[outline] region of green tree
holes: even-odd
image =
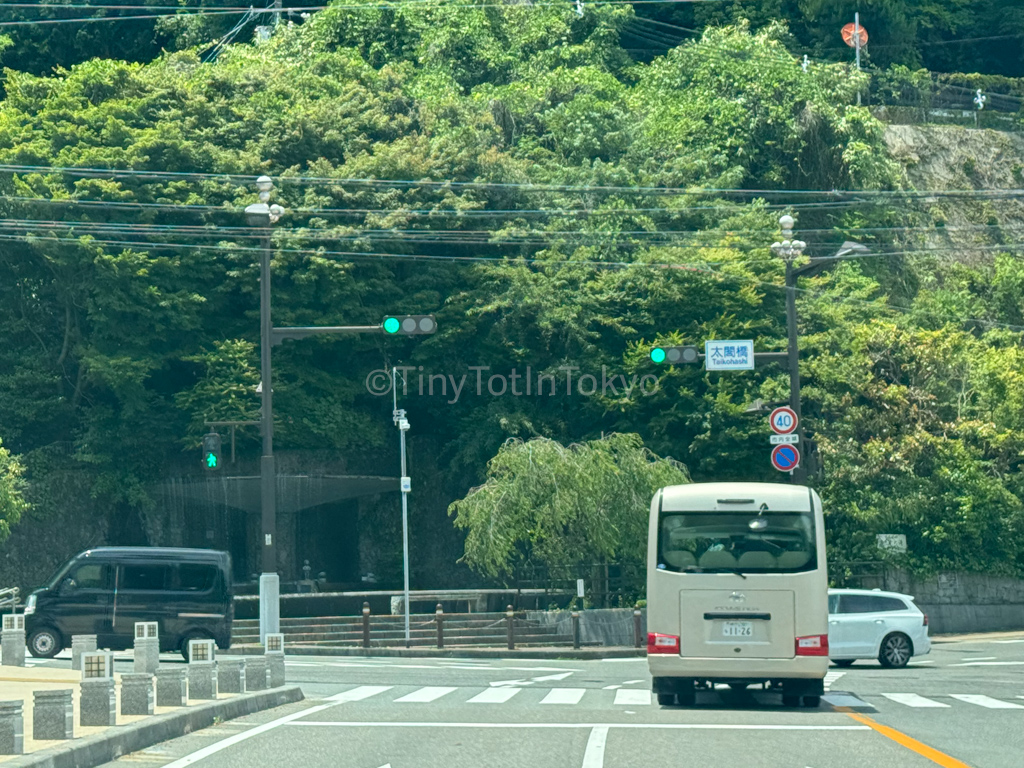
[[[23,496],[23,483],[22,476],[25,469],[16,456],[13,456],[0,442],[0,545],[4,542],[10,534],[11,526],[18,522],[23,512],[28,509],[28,505]]]

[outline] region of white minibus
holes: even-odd
[[[697,688],[712,689],[717,682],[741,689],[757,683],[781,692],[784,706],[818,707],[828,666],[828,603],[824,529],[821,500],[814,491],[804,486],[754,483],[708,483],[666,487],[657,492],[652,502],[649,524],[647,583],[648,662],[659,704],[693,705]]]

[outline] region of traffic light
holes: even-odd
[[[677,347],[655,347],[651,349],[650,356],[651,360],[657,364],[691,364],[699,362],[700,356],[698,348],[693,346],[679,346]]]
[[[436,331],[436,322],[433,315],[409,315],[405,316],[386,316],[381,325],[386,334],[392,335],[397,334],[410,335],[431,334]]]
[[[204,467],[209,470],[214,470],[219,469],[220,465],[221,438],[219,434],[212,432],[203,436],[203,459]]]

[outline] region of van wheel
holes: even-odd
[[[804,696],[802,700],[803,707],[808,708],[819,708],[821,700],[821,696],[817,695],[811,695],[809,696]]]
[[[800,703],[800,696],[796,695],[786,694],[782,694],[782,703],[784,707],[798,707]]]
[[[41,627],[34,630],[28,639],[27,645],[32,656],[38,658],[53,658],[63,650],[63,639],[59,631],[51,627]]]
[[[909,638],[901,633],[893,633],[885,638],[882,643],[879,654],[879,661],[883,667],[892,668],[901,668],[906,666],[913,654],[912,644]]]
[[[658,693],[657,698],[658,704],[662,706],[672,706],[676,704],[676,695],[669,693]]]
[[[209,635],[198,631],[194,631],[186,634],[182,639],[179,649],[186,663],[190,662],[189,651],[189,642],[193,640],[205,640],[212,639]]]
[[[696,698],[696,689],[691,685],[684,687],[678,694],[678,704],[681,706],[690,707],[695,706]]]

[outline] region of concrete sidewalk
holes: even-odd
[[[388,646],[364,648],[360,646],[287,645],[287,656],[340,656],[470,658],[501,658],[587,660],[614,658],[646,657],[646,647],[640,648],[617,646],[606,646],[575,649],[563,646],[535,647],[510,650],[505,647],[471,647],[447,646],[441,649],[428,646],[416,646],[409,648]],[[234,646],[226,653],[242,655],[263,653],[261,646],[244,646]]]
[[[998,640],[1020,640],[1024,641],[1024,631],[1005,631],[1001,632],[976,633],[960,634],[948,634],[931,636],[932,643],[946,643],[957,642]]]

